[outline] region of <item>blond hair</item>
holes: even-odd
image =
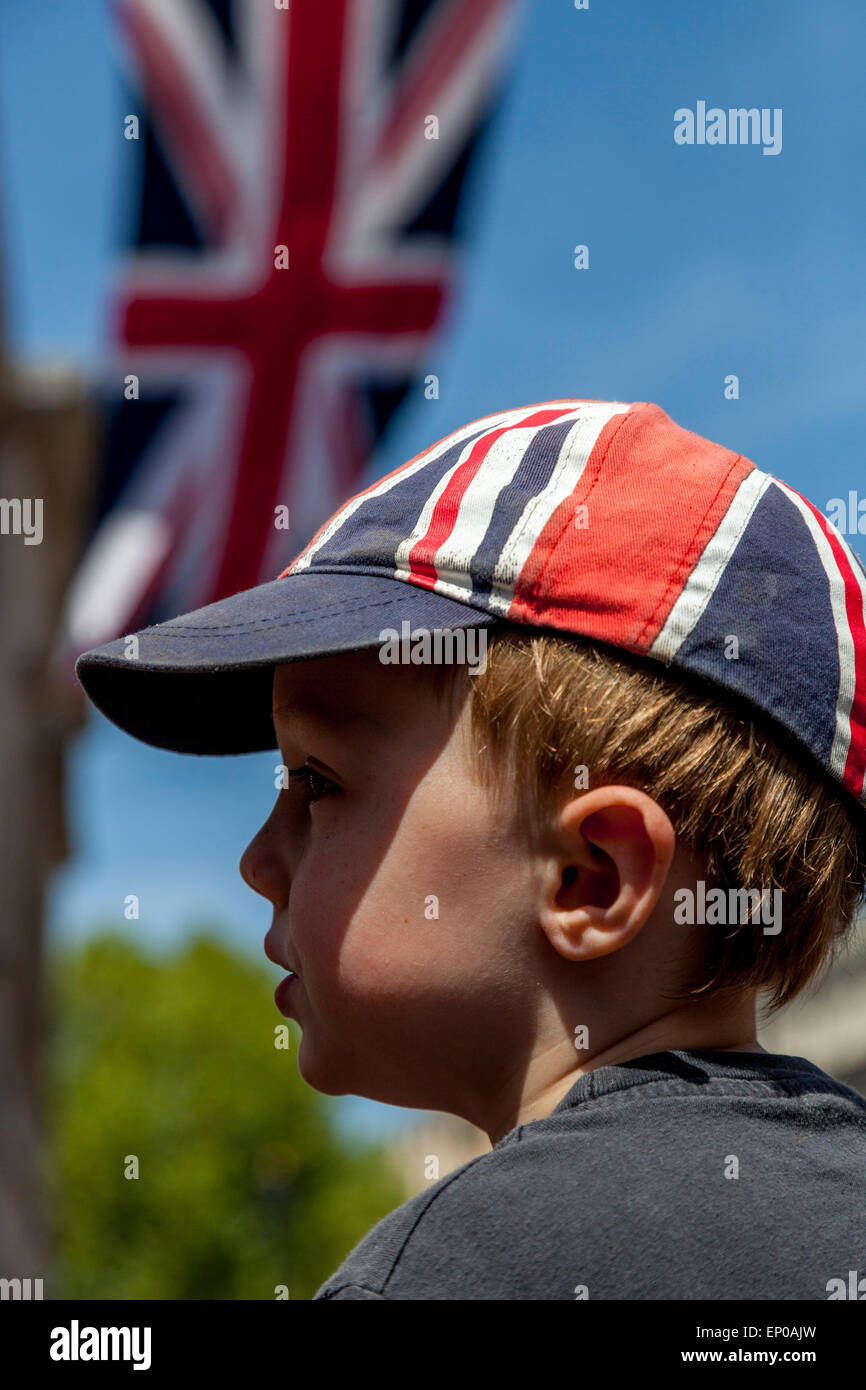
[[[574,770],[586,766],[590,787],[623,782],[649,794],[669,816],[679,842],[705,862],[707,884],[725,889],[776,888],[784,891],[783,926],[778,935],[757,934],[752,923],[711,931],[707,955],[684,966],[674,997],[705,998],[755,989],[768,991],[768,1015],[789,1002],[832,963],[866,893],[866,813],[782,732],[742,703],[682,678],[657,663],[587,640],[504,624],[488,634],[486,668],[451,689],[470,687],[470,714],[480,776],[495,793],[517,797],[533,837],[575,790]]]

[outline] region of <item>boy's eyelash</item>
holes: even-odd
[[[336,784],[316,769],[306,764],[294,769],[288,769],[290,784],[292,778],[298,779],[305,787],[305,800],[314,801],[336,789]],[[321,787],[317,792],[314,787]]]

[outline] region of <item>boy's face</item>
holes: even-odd
[[[295,770],[307,761],[320,775],[309,784],[294,775],[240,861],[244,880],[273,904],[273,921],[264,943],[269,957],[297,974],[282,1007],[302,1028],[298,1070],[310,1085],[328,1094],[355,1093],[392,1104],[477,1114],[481,1099],[513,1083],[514,1058],[531,1049],[532,1010],[527,988],[538,962],[534,862],[518,827],[474,778],[467,702],[437,701],[425,667],[383,665],[374,650],[279,666],[273,686],[274,721],[283,764]]]

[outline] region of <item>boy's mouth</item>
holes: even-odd
[[[280,1012],[287,1017],[291,1016],[290,1010],[288,1006],[288,1002],[292,986],[299,977],[294,972],[290,972],[278,985],[275,990],[274,995],[275,1004]]]
[[[273,936],[273,925],[264,938],[264,952],[268,959],[288,972],[286,976],[277,986],[274,993],[275,1004],[280,1012],[287,1017],[292,1016],[288,1008],[288,1000],[292,985],[299,977],[297,972],[293,970],[279,949]]]

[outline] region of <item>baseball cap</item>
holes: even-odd
[[[381,646],[384,633],[497,626],[504,621],[596,640],[697,678],[776,721],[835,780],[863,804],[866,766],[866,571],[841,534],[811,502],[749,460],[678,425],[655,403],[559,399],[490,414],[453,432],[348,500],[325,522],[280,576],[188,613],[87,651],[76,662],[76,672],[90,700],[115,724],[144,742],[180,752],[227,755],[277,747],[270,711],[274,665]]]

